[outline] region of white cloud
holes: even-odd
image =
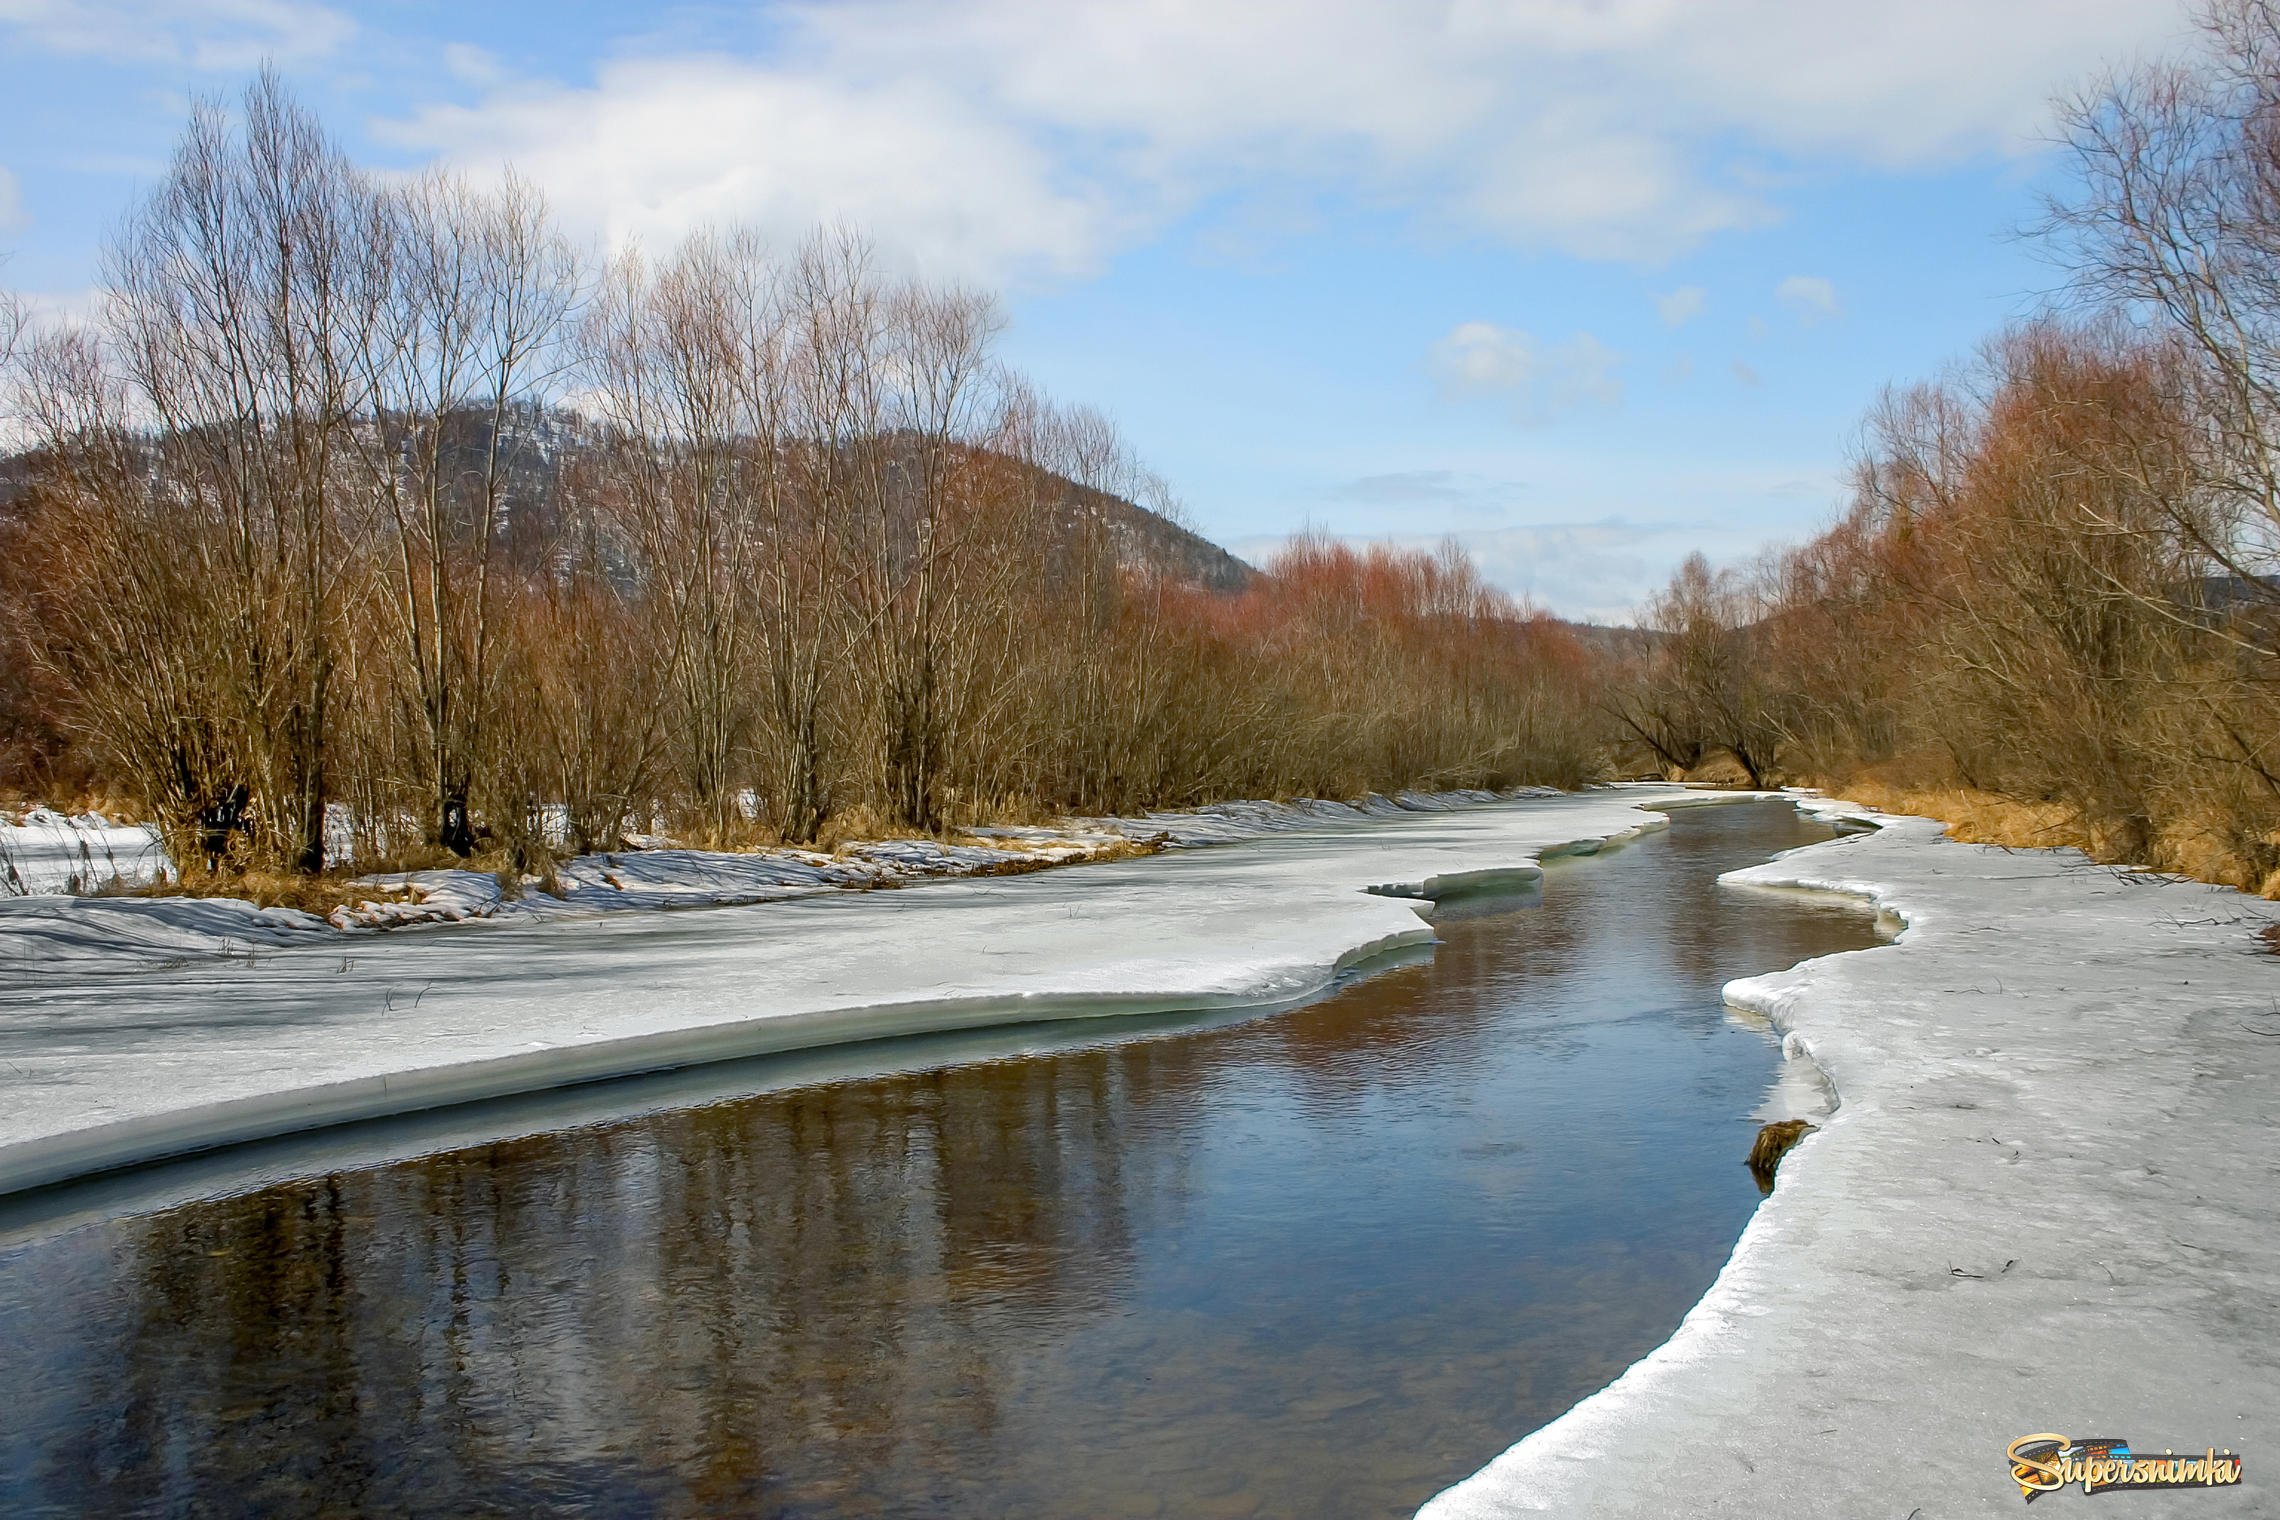
[[[667,242],[708,223],[742,219],[789,242],[819,224],[849,220],[878,240],[887,255],[938,276],[992,281],[1029,271],[1061,276],[1086,271],[1109,251],[1123,216],[1090,188],[1064,188],[1045,149],[950,91],[912,80],[884,87],[759,72],[732,60],[630,60],[605,67],[593,88],[510,86],[479,107],[435,106],[396,129],[397,136],[475,168],[510,163],[545,189],[566,220],[615,244],[627,239]]]
[[[1791,310],[1803,323],[1810,325],[1841,315],[1841,309],[1833,282],[1824,277],[1792,275],[1780,281],[1775,290],[1776,299]]]
[[[1580,332],[1564,341],[1549,345],[1528,332],[1483,321],[1463,322],[1434,343],[1428,353],[1428,368],[1445,395],[1453,397],[1492,395],[1505,398],[1521,421],[1538,421],[1585,404],[1615,405],[1621,400],[1622,386],[1615,373],[1621,357],[1591,333]]]
[[[1775,221],[1777,212],[1755,194],[1727,187],[1691,164],[1679,143],[1625,127],[1605,127],[1589,121],[1536,120],[1513,125],[1511,140],[1481,147],[1482,159],[1462,166],[1474,181],[1433,214],[1486,230],[1522,247],[1548,246],[1589,259],[1657,263],[1719,232]]]
[[[1746,387],[1757,388],[1763,384],[1763,378],[1753,366],[1742,360],[1736,359],[1730,363],[1730,371],[1737,382]]]
[[[455,42],[444,45],[441,57],[446,72],[461,82],[477,86],[491,86],[499,84],[505,77],[505,73],[492,53],[478,46]]]
[[[708,219],[856,216],[917,262],[986,274],[1081,270],[1199,206],[1239,218],[1259,196],[1348,195],[1427,224],[1590,257],[1657,262],[1719,231],[1779,216],[1767,155],[1921,168],[1978,152],[2026,152],[2047,121],[2047,97],[2104,60],[2168,41],[2181,31],[2178,0],[1917,0],[1906,6],[1826,6],[1805,17],[1787,0],[1413,0],[1251,0],[1240,6],[1184,0],[1070,7],[1061,0],[796,0],[770,10],[766,55],[724,50],[607,63],[589,87],[499,85],[470,109],[427,109],[393,125],[400,140],[466,163],[512,158],[597,230],[669,233]],[[282,7],[286,0],[230,0],[237,7]]]
[[[47,52],[125,62],[167,64],[214,72],[244,72],[271,60],[284,67],[336,54],[356,33],[356,24],[342,13],[307,0],[0,0],[0,29],[11,30],[21,44]]]
[[[1696,285],[1686,285],[1655,298],[1656,309],[1665,325],[1674,328],[1680,327],[1701,313],[1705,305],[1706,293],[1703,287]]]
[[[23,209],[19,182],[13,172],[4,165],[0,165],[0,233],[11,233],[21,230],[27,222]]]

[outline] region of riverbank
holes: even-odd
[[[1357,800],[1238,801],[1134,816],[1070,818],[1051,825],[980,827],[961,840],[913,838],[850,842],[831,852],[779,846],[737,850],[688,849],[660,837],[635,848],[572,857],[556,864],[544,878],[451,867],[323,880],[344,901],[323,914],[272,901],[164,890],[148,885],[171,864],[149,830],[37,809],[0,828],[0,853],[24,895],[0,894],[0,979],[11,964],[71,962],[78,971],[104,971],[204,955],[241,955],[348,935],[459,924],[560,922],[611,913],[736,906],[848,891],[867,892],[963,878],[1011,875],[1312,828],[1557,794],[1553,788],[1527,787],[1506,792],[1468,791],[1374,795]]]
[[[1838,1106],[1793,1153],[1715,1285],[1672,1339],[1609,1386],[1425,1507],[1426,1520],[1530,1515],[1782,1517],[2015,1513],[2005,1447],[2031,1432],[2125,1439],[2139,1452],[2247,1452],[2242,1485],[2183,1498],[2158,1492],[2104,1497],[2114,1514],[2266,1514],[2276,1505],[2269,1455],[2280,1448],[2280,1239],[2272,1206],[2280,1178],[2280,963],[2255,938],[2280,909],[2224,888],[2095,865],[2072,851],[2013,851],[1952,841],[1931,820],[1878,817],[1881,827],[1727,876],[1736,887],[1838,892],[1868,899],[1907,926],[1894,944],[1728,985],[1729,1001],[1768,1016],[1832,1087]]]
[[[0,957],[0,1193],[242,1140],[671,1067],[893,1035],[1075,1017],[1273,1006],[1315,996],[1345,970],[1377,954],[1431,941],[1432,931],[1407,901],[1525,884],[1548,853],[1592,850],[1667,822],[1648,808],[1721,798],[1672,786],[1633,786],[1436,810],[1321,806],[1307,816],[1190,815],[1194,829],[1245,842],[1049,873],[952,881],[909,892],[820,894],[690,915],[618,913],[403,936],[352,936],[283,923],[265,940],[198,925],[191,954],[154,942],[94,970],[46,956]]]

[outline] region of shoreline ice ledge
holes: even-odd
[[[2280,1443],[2280,962],[2253,939],[2280,907],[2224,888],[2096,866],[2074,851],[2007,850],[1948,841],[1940,824],[1807,800],[1809,811],[1881,825],[1726,875],[1738,887],[1824,891],[1864,899],[1904,927],[1895,942],[1728,984],[1728,1002],[1766,1016],[1835,1089],[1836,1109],[1789,1157],[1716,1282],[1669,1340],[1610,1384],[1423,1507],[1420,1520],[1493,1520],[1524,1515],[1784,1517],[2013,1514],[2020,1501],[2003,1456],[2010,1440],[2035,1432],[2127,1438],[2139,1452],[2249,1452],[2241,1486],[2199,1496],[2103,1497],[2129,1514],[2280,1512],[2267,1454]]]
[[[1081,1017],[1283,1006],[1317,995],[1359,962],[1434,938],[1416,904],[1445,895],[1524,886],[1550,855],[1591,852],[1668,824],[1659,808],[1734,797],[1648,784],[1443,808],[1295,809],[1238,842],[1068,870],[675,914],[624,913],[536,924],[472,924],[384,936],[307,935],[230,960],[197,955],[99,973],[82,966],[0,961],[0,1194],[173,1156],[334,1125],[717,1061],[912,1034]]]

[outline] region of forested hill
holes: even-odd
[[[1258,573],[1247,563],[1169,517],[1122,498],[1068,482],[1070,515],[1089,505],[1108,526],[1119,564],[1129,569],[1142,569],[1219,592],[1238,592],[1251,583]]]
[[[1023,496],[1045,505],[1046,553],[1071,546],[1090,518],[1103,533],[1119,567],[1218,592],[1237,592],[1258,575],[1251,566],[1173,519],[1119,495],[1085,486],[1037,466],[999,457],[996,463],[1025,474]],[[561,539],[565,504],[575,499],[575,483],[594,480],[603,445],[595,425],[571,411],[518,407],[511,412],[497,439],[505,462],[500,530],[508,555],[540,556]],[[469,478],[481,478],[493,433],[486,413],[461,413],[447,448]],[[32,475],[31,460],[19,454],[0,457],[0,517],[26,488]],[[888,442],[884,467],[891,481],[909,479],[913,449]],[[890,500],[907,493],[889,489]]]

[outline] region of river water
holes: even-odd
[[[151,1210],[97,1211],[0,1249],[0,1514],[1353,1516],[1403,1514],[1611,1379],[1667,1336],[1711,1282],[1759,1198],[1743,1162],[1779,1055],[1773,1037],[1721,1010],[1723,981],[1876,942],[1868,915],[1844,905],[1717,889],[1717,873],[1828,835],[1781,804],[1680,809],[1672,828],[1596,858],[1553,862],[1539,901],[1476,900],[1437,913],[1438,949],[1295,1010],[1216,1026],[1090,1026],[943,1063],[884,1046],[872,1071],[785,1087],[760,1077],[684,1105]]]

